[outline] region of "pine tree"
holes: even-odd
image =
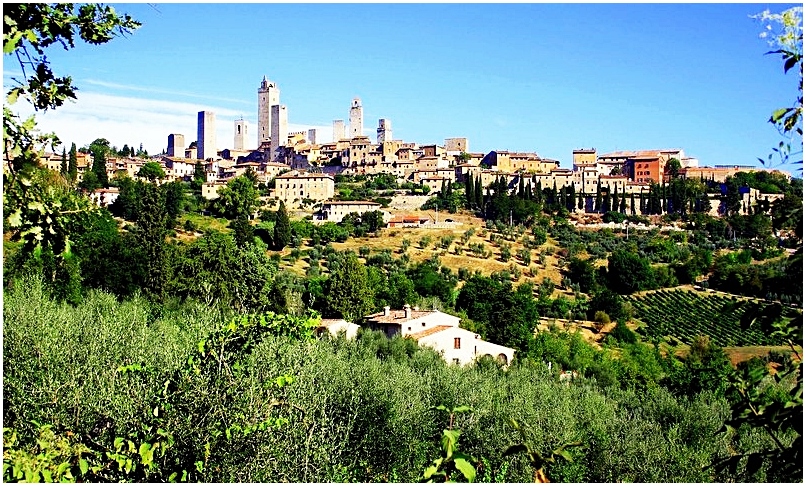
[[[286,247],[291,242],[291,230],[290,221],[283,201],[281,201],[278,211],[277,211],[273,237],[273,242],[275,250],[279,251]]]
[[[358,259],[354,253],[348,253],[347,257],[342,264],[331,276],[327,282],[326,300],[328,312],[331,316],[337,316],[351,322],[356,322],[371,311],[374,304],[374,293],[369,281],[366,268]]]
[[[75,182],[77,177],[77,153],[76,144],[72,142],[71,148],[69,154],[68,173],[68,177],[72,184]]]

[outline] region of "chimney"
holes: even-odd
[[[411,317],[411,307],[409,304],[405,304],[403,307],[404,311],[404,316],[406,319],[410,319]]]
[[[385,306],[383,309],[383,316],[388,317],[390,314],[390,308],[389,306]]]

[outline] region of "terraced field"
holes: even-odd
[[[744,299],[714,294],[704,294],[687,290],[676,289],[672,290],[660,290],[626,298],[635,308],[635,317],[647,325],[638,331],[646,336],[670,336],[686,344],[690,344],[696,335],[707,335],[717,346],[771,346],[783,344],[762,331],[757,323],[746,329],[741,328],[740,319],[750,308],[766,307],[766,304]]]

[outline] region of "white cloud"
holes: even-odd
[[[43,132],[55,132],[65,144],[75,143],[79,147],[86,145],[98,138],[107,138],[113,146],[120,148],[125,144],[138,146],[141,142],[149,153],[158,153],[166,148],[168,135],[174,133],[183,134],[187,145],[197,139],[197,115],[199,111],[208,110],[216,113],[216,144],[218,149],[232,148],[234,140],[234,121],[243,117],[248,123],[248,147],[253,148],[257,146],[257,124],[255,114],[233,109],[196,103],[156,100],[145,98],[104,94],[82,91],[75,102],[69,102],[56,110],[37,114],[38,128]],[[289,132],[306,131],[311,128],[317,129],[318,142],[329,141],[332,135],[332,127],[293,123],[289,123]],[[34,112],[30,106],[21,102],[11,108],[26,117]]]
[[[108,88],[125,91],[129,91],[153,93],[166,94],[174,96],[179,96],[193,98],[197,98],[249,105],[252,102],[240,99],[211,96],[192,92],[169,90],[159,88],[128,85],[121,84],[92,79],[85,79],[82,83]]]

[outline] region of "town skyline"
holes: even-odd
[[[234,119],[243,118],[249,123],[248,148],[257,147],[257,89],[263,76],[279,84],[282,104],[288,107],[289,132],[317,128],[320,140],[330,140],[333,119],[347,119],[351,98],[362,98],[364,109],[364,133],[373,141],[379,118],[391,120],[395,138],[422,144],[439,144],[447,137],[467,137],[470,152],[501,150],[535,152],[570,167],[574,148],[596,148],[599,152],[680,147],[703,164],[757,164],[781,138],[767,120],[772,110],[793,102],[796,77],[783,75],[778,57],[764,55],[770,48],[757,36],[764,26],[748,16],[764,10],[765,5],[337,5],[246,4],[233,7],[216,4],[131,4],[115,6],[144,23],[135,34],[98,49],[80,45],[81,56],[50,55],[56,72],[71,72],[79,88],[77,103],[37,116],[42,131],[55,131],[63,141],[81,146],[101,136],[118,146],[143,144],[150,154],[166,150],[168,133],[183,133],[188,143],[195,140],[197,111],[210,110],[217,114],[217,149],[232,148]],[[271,16],[308,21],[312,33],[306,41],[289,26],[279,25],[255,35],[252,23]],[[320,27],[345,24],[350,17],[361,22],[362,28],[339,32],[331,46],[317,45],[329,36]],[[478,41],[474,21],[508,19],[509,30],[490,32]],[[444,20],[440,34],[417,25],[422,17]],[[211,32],[202,46],[182,34],[196,30]],[[632,25],[631,35],[602,36],[622,31],[623,25]],[[645,25],[661,22],[669,28],[654,32]],[[178,22],[193,11],[192,27]],[[15,72],[4,71],[4,86]],[[249,62],[221,61],[234,56]],[[221,37],[238,37],[225,44]],[[267,48],[257,47],[265,37]],[[788,6],[773,5],[773,12]]]

